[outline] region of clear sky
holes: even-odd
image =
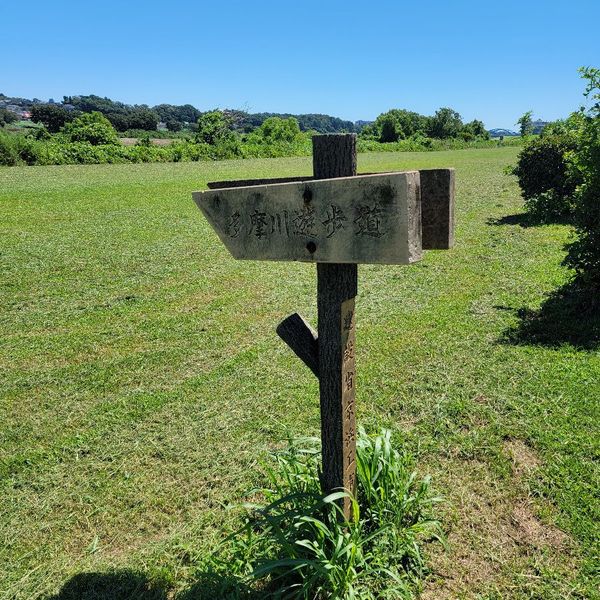
[[[62,0],[6,1],[0,13],[0,39],[3,55],[0,71],[0,92],[14,96],[62,99],[62,95],[97,94],[130,103],[190,103],[202,110],[216,108],[244,108],[253,112],[325,113],[352,120],[371,119],[391,108],[406,108],[430,115],[442,105],[457,109],[466,121],[480,117],[488,127],[511,127],[525,110],[534,110],[534,116],[549,120],[565,116],[580,106],[583,87],[576,69],[584,65],[600,67],[600,0],[495,0],[331,1],[325,0],[218,2],[172,0],[168,2],[121,0],[66,2]]]

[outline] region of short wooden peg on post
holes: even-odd
[[[319,377],[319,368],[318,343],[317,334],[302,316],[297,313],[294,313],[282,321],[276,329],[278,335],[294,352],[317,377]]]

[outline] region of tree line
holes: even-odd
[[[215,111],[201,111],[191,104],[175,105],[163,103],[152,107],[144,104],[138,105],[131,105],[105,97],[94,95],[64,96],[62,102],[42,102],[38,99],[12,98],[0,94],[0,100],[4,99],[32,113],[32,120],[43,124],[52,133],[58,132],[62,127],[82,113],[98,112],[104,115],[118,132],[130,130],[156,131],[159,123],[164,123],[167,130],[173,132],[186,131],[197,132],[197,121],[203,113]],[[232,130],[244,133],[251,133],[271,117],[287,118],[292,117],[297,120],[301,131],[314,131],[321,133],[355,132],[354,122],[323,114],[254,113],[230,109],[221,110],[229,122]]]
[[[242,134],[254,131],[270,118],[295,119],[301,132],[331,133],[358,132],[363,139],[386,143],[415,138],[425,138],[444,139],[457,138],[465,140],[488,139],[489,135],[481,121],[475,120],[465,124],[458,112],[450,108],[440,108],[433,116],[427,116],[405,109],[393,109],[381,114],[371,123],[359,122],[355,123],[325,114],[253,113],[239,110],[201,111],[190,104],[181,105],[161,104],[151,107],[144,104],[132,105],[95,95],[79,95],[75,96],[64,96],[61,104],[51,101],[44,103],[36,99],[32,101],[21,98],[10,99],[31,112],[33,121],[44,125],[50,133],[56,133],[67,123],[83,113],[99,112],[104,115],[118,132],[125,132],[129,130],[156,131],[160,122],[164,123],[167,130],[174,133],[181,131],[198,133],[198,120],[204,115],[218,112],[231,130]],[[0,100],[7,97],[0,94]]]
[[[387,143],[414,138],[422,138],[445,139],[458,138],[468,141],[476,138],[489,139],[489,135],[482,121],[474,120],[464,124],[461,115],[456,111],[445,106],[436,111],[434,115],[428,116],[404,109],[393,109],[387,112],[380,114],[374,122],[362,128],[361,134],[363,138],[375,140],[382,143]]]

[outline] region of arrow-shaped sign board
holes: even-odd
[[[219,189],[193,193],[194,200],[231,254],[238,259],[265,260],[292,260],[327,263],[364,263],[407,264],[419,260],[422,255],[422,238],[420,176],[418,171],[403,172]]]

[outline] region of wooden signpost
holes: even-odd
[[[356,484],[355,363],[356,337],[355,297],[357,293],[357,264],[362,263],[408,264],[421,259],[423,249],[449,249],[453,243],[454,197],[454,170],[446,169],[356,175],[356,136],[352,134],[313,136],[313,177],[219,182],[209,184],[210,191],[194,192],[193,198],[232,255],[238,259],[261,260],[297,260],[317,263],[318,335],[299,314],[290,315],[276,328],[279,335],[319,379],[320,393],[322,456],[322,486],[325,493],[342,488],[354,494]],[[345,517],[350,518],[350,503],[346,498],[343,507]]]

